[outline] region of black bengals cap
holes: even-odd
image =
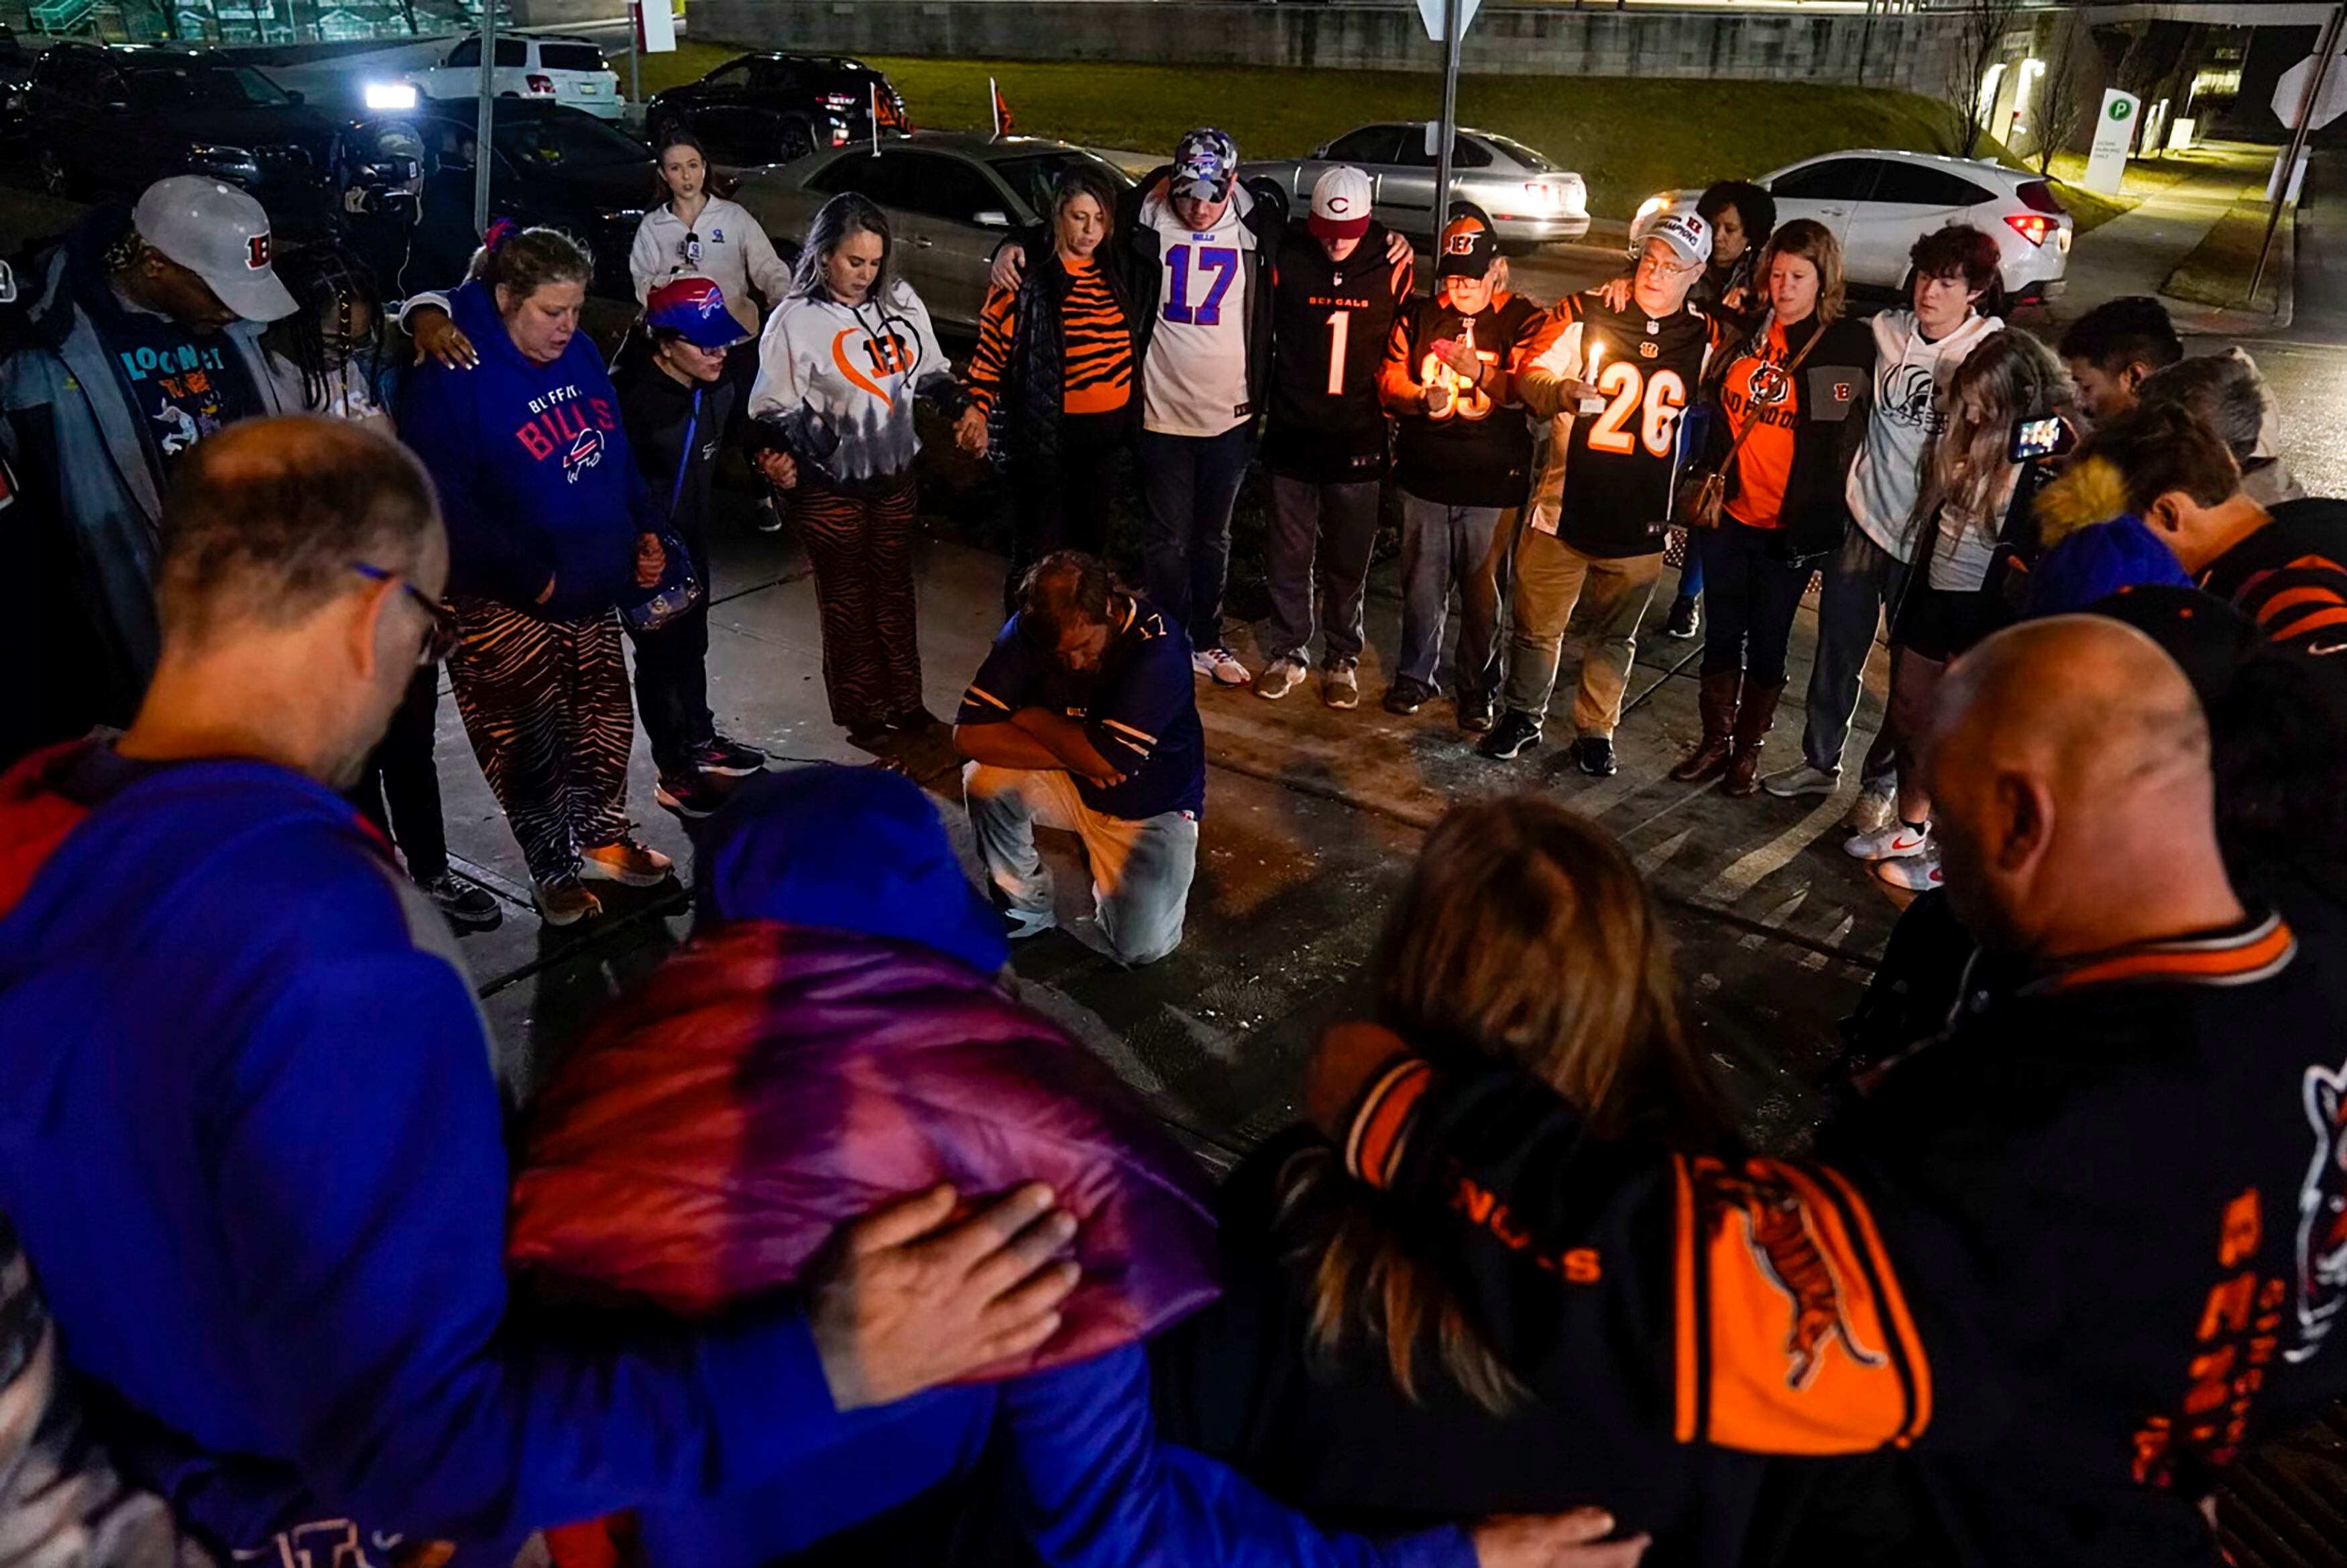
[[[1496,237],[1489,215],[1473,203],[1461,201],[1451,204],[1449,221],[1443,229],[1436,270],[1438,277],[1482,277],[1489,271],[1497,254]]]

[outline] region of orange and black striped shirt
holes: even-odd
[[[2209,565],[2199,585],[2251,616],[2275,644],[2320,656],[2347,651],[2347,502],[2311,498],[2277,504],[2269,522]]]
[[[1061,306],[1063,383],[1062,410],[1067,414],[1101,414],[1124,409],[1133,395],[1132,337],[1124,315],[1093,260],[1062,258],[1059,261],[1071,280]],[[991,414],[1011,363],[1018,327],[1019,291],[998,288],[991,290],[981,310],[979,341],[963,378],[972,402]]]

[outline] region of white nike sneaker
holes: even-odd
[[[1929,826],[1920,830],[1909,826],[1894,818],[1890,824],[1874,831],[1854,835],[1844,843],[1845,851],[1852,857],[1870,861],[1883,861],[1921,856],[1933,850]]]
[[[1871,869],[1878,879],[1891,886],[1920,892],[1941,887],[1942,883],[1942,861],[1936,845],[1932,845],[1924,853],[1900,859],[1878,861]]]
[[[1224,646],[1193,651],[1194,672],[1208,677],[1217,685],[1232,687],[1246,686],[1253,678],[1251,673],[1231,650]]]

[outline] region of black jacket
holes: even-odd
[[[1881,1066],[1867,1100],[1827,1129],[1814,1160],[1664,1156],[1593,1139],[1563,1101],[1518,1072],[1487,1064],[1394,1064],[1357,1107],[1347,1152],[1358,1172],[1398,1198],[1415,1247],[1445,1273],[1519,1375],[1553,1400],[1615,1381],[1650,1390],[1682,1439],[1782,1454],[1891,1452],[1930,1501],[1940,1534],[1963,1563],[2213,1568],[2219,1559],[2196,1504],[2244,1445],[2304,1420],[2347,1388],[2347,1283],[2336,1270],[2347,1239],[2347,921],[2332,901],[2291,890],[2239,928],[2113,952],[2037,971],[1982,959],[1968,968],[1939,1027]],[[1575,1285],[1553,1265],[1577,1250],[1598,1255],[1597,1282]]]
[[[717,454],[734,396],[734,384],[729,380],[691,388],[664,373],[647,351],[630,355],[614,370],[622,425],[658,512],[668,523],[675,539],[685,545],[706,585],[711,495]]]
[[[1777,542],[1781,554],[1791,560],[1817,555],[1839,547],[1850,520],[1845,493],[1849,475],[1862,447],[1870,408],[1875,353],[1873,333],[1865,322],[1844,318],[1824,326],[1825,338],[1809,354],[1793,379],[1792,395],[1799,416],[1794,437],[1794,454],[1780,514],[1784,524]],[[1726,460],[1734,436],[1720,403],[1720,388],[1732,364],[1746,351],[1741,345],[1715,356],[1716,371],[1706,388],[1706,463],[1716,468]],[[1787,354],[1799,354],[1819,330],[1815,317],[1787,331]],[[1733,499],[1740,491],[1740,462],[1727,472],[1727,497]],[[1767,331],[1765,319],[1753,331]]]
[[[998,418],[1008,462],[1018,469],[1022,482],[1055,472],[1064,400],[1064,336],[1061,311],[1071,283],[1048,226],[1036,226],[1018,237],[1028,260],[1017,294],[1014,332],[999,396]],[[1124,316],[1129,331],[1142,320],[1134,300],[1132,267],[1121,237],[1112,236],[1097,254],[1101,279]],[[1137,390],[1122,412],[1125,418],[1137,421],[1141,400]],[[1133,362],[1138,369],[1138,332]]]

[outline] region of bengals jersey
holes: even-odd
[[[1414,300],[1399,311],[1389,340],[1379,382],[1388,405],[1397,415],[1396,480],[1406,494],[1424,500],[1450,505],[1512,507],[1522,504],[1532,451],[1531,429],[1511,387],[1544,319],[1539,308],[1519,295],[1499,294],[1485,310],[1469,318],[1450,304],[1447,292]],[[1496,399],[1491,390],[1473,390],[1432,353],[1438,340],[1468,338],[1481,359],[1508,373]],[[1443,389],[1440,401],[1430,405],[1424,393],[1429,386]]]
[[[1389,426],[1377,385],[1380,361],[1398,311],[1413,288],[1411,264],[1388,260],[1384,229],[1374,224],[1343,261],[1331,261],[1319,241],[1300,224],[1291,228],[1273,269],[1275,349],[1269,417],[1263,451],[1265,465],[1274,474],[1319,484],[1375,480],[1385,472]]]
[[[1564,299],[1553,311],[1531,355],[1521,395],[1535,413],[1549,418],[1548,438],[1533,494],[1532,525],[1594,557],[1624,557],[1662,550],[1676,472],[1680,417],[1698,391],[1711,353],[1727,331],[1690,305],[1664,317],[1651,317],[1633,301],[1624,311],[1612,311],[1594,291]],[[1604,401],[1594,412],[1583,413],[1563,396],[1558,382],[1575,379],[1594,386]]]

